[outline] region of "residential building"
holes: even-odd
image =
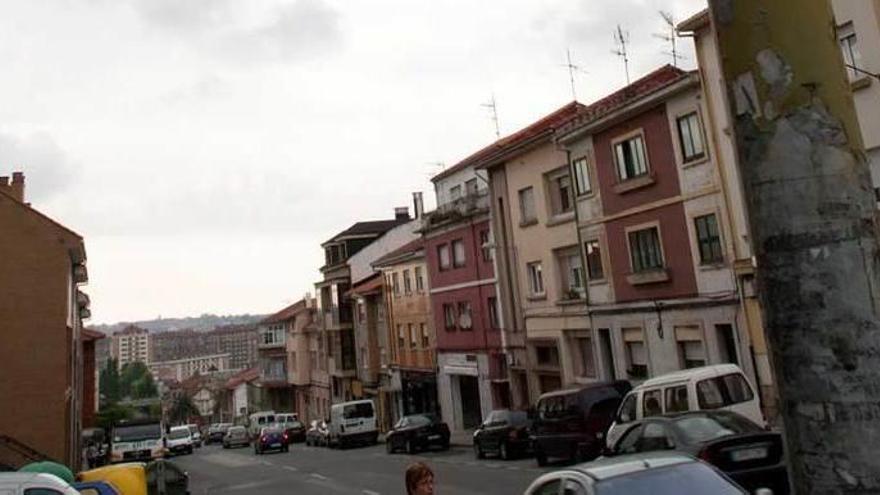
[[[580,252],[586,277],[586,295],[589,306],[589,325],[566,336],[561,358],[573,362],[573,378],[577,381],[624,379],[636,382],[675,370],[728,362],[739,364],[754,380],[749,334],[735,274],[734,226],[731,222],[717,150],[707,121],[708,109],[702,93],[700,74],[665,66],[585,108],[557,132],[556,139],[569,153],[574,189]]]
[[[105,368],[111,357],[111,352],[112,338],[101,338],[95,341],[95,352],[96,368],[99,372]],[[104,337],[108,337],[105,334]]]
[[[293,386],[288,382],[288,336],[291,332],[295,322],[297,309],[304,305],[301,301],[283,309],[278,312],[263,319],[259,324],[258,350],[260,375],[260,380],[267,393],[269,400],[269,408],[273,410],[289,412],[293,410],[296,399]]]
[[[880,203],[880,0],[832,0],[831,5],[835,16],[837,35],[844,61],[848,66],[846,75],[849,79],[864,146],[871,171],[876,198]]]
[[[257,364],[257,347],[258,333],[256,324],[247,325],[231,325],[221,326],[209,331],[199,331],[192,329],[187,329],[154,333],[150,335],[150,351],[151,361],[169,361],[207,354],[230,354],[230,369],[245,369]]]
[[[576,382],[577,375],[566,351],[571,339],[590,328],[586,307],[583,268],[575,223],[574,180],[569,171],[567,155],[553,141],[553,130],[573,117],[583,106],[573,101],[519,131],[498,141],[478,153],[473,165],[488,172],[497,273],[497,293],[501,302],[513,405],[522,409],[535,402],[539,395]]]
[[[322,403],[322,410],[329,411],[329,403],[349,400],[355,397],[354,392],[362,392],[353,388],[357,380],[356,359],[356,346],[353,323],[353,310],[351,301],[347,294],[352,285],[352,269],[348,262],[350,258],[397,226],[411,221],[407,207],[395,208],[395,218],[389,220],[358,222],[322,244],[325,254],[325,265],[320,269],[324,279],[315,284],[317,296],[317,322],[320,338],[319,351],[326,349],[327,383],[322,383],[313,379],[311,396]]]
[[[82,359],[83,363],[82,368],[83,383],[82,402],[82,418],[81,423],[83,428],[90,428],[96,426],[96,415],[99,408],[99,380],[100,370],[96,356],[97,352],[97,344],[103,341],[109,341],[103,333],[86,328],[82,329]]]
[[[250,414],[263,409],[262,389],[260,385],[260,370],[256,366],[239,372],[228,379],[224,385],[227,392],[226,397],[227,403],[223,406],[223,410],[229,413],[229,417],[237,424],[244,424]]]
[[[3,364],[0,396],[6,405],[0,418],[0,431],[51,458],[78,470],[81,462],[80,440],[84,409],[90,409],[94,404],[84,405],[85,381],[93,382],[94,377],[84,377],[84,348],[83,319],[89,316],[89,299],[79,288],[88,281],[84,240],[81,236],[41,213],[25,201],[25,176],[16,171],[11,178],[0,176],[0,309],[3,343],[0,347],[0,360]]]
[[[382,273],[387,291],[383,291],[385,301],[390,355],[387,367],[390,384],[400,383],[400,390],[389,390],[391,397],[391,423],[405,415],[424,413],[434,414],[440,412],[437,396],[435,345],[436,339],[429,297],[429,287],[425,275],[427,270],[423,239],[418,239],[387,254],[374,262],[373,266]]]
[[[511,404],[506,357],[502,345],[502,322],[495,289],[494,253],[489,213],[488,181],[485,171],[475,171],[474,164],[481,154],[476,153],[432,178],[437,198],[437,209],[425,214],[421,229],[423,235],[432,315],[437,340],[438,394],[443,419],[454,432],[476,428],[493,409],[509,408]],[[421,272],[414,274],[416,290],[423,290],[426,282],[420,281],[426,275]]]
[[[112,336],[111,355],[116,361],[119,369],[128,364],[134,362],[141,362],[145,364],[150,362],[151,350],[151,337],[148,330],[133,325],[129,325],[123,329],[113,332]]]
[[[389,370],[390,352],[385,300],[386,296],[384,278],[381,272],[376,272],[355,284],[349,292],[354,304],[354,318],[355,338],[357,345],[357,379],[362,384],[363,398],[373,399],[377,412],[378,426],[381,432],[386,432],[392,428],[393,411],[396,407],[392,394],[399,391],[394,388]]]
[[[194,375],[207,375],[218,373],[227,372],[231,370],[230,365],[231,355],[227,353],[225,354],[219,354],[195,356],[177,360],[158,362],[152,362],[146,365],[156,380],[165,379],[171,379],[181,382],[188,379]]]

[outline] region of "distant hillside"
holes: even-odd
[[[239,315],[224,315],[204,314],[197,317],[171,318],[162,318],[144,321],[128,322],[120,322],[113,324],[94,325],[89,327],[102,332],[108,334],[132,324],[153,332],[160,332],[185,329],[193,329],[199,331],[208,331],[220,326],[231,325],[239,325],[255,323],[263,319],[267,315],[253,315],[249,314]]]

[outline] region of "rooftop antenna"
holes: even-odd
[[[495,97],[493,92],[491,96],[491,100],[489,102],[481,104],[482,107],[487,108],[491,111],[491,119],[493,120],[495,127],[496,138],[500,140],[500,129],[498,117],[497,108]]]
[[[675,23],[674,19],[671,13],[663,11],[658,11],[663,20],[667,25],[669,30],[669,34],[654,34],[653,36],[671,44],[671,52],[662,52],[666,54],[671,55],[673,66],[678,68],[678,61],[686,58],[685,56],[678,53],[677,49]]]
[[[571,88],[572,95],[572,99],[576,101],[577,99],[575,87],[575,82],[574,75],[575,71],[581,72],[585,74],[588,72],[581,67],[572,63],[571,54],[571,50],[567,48],[567,63],[562,66],[567,68],[569,72]]]
[[[626,76],[627,85],[630,85],[630,80],[628,68],[628,62],[627,45],[629,42],[629,32],[624,33],[621,26],[618,23],[617,28],[614,34],[614,40],[617,46],[616,50],[612,50],[613,53],[622,58],[624,63]]]
[[[428,162],[426,165],[431,168],[427,174],[428,179],[431,179],[442,172],[446,169],[446,164],[441,161],[436,161],[434,162]]]

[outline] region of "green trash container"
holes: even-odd
[[[66,466],[57,462],[47,461],[41,461],[28,464],[19,469],[20,472],[24,472],[43,473],[55,475],[63,480],[67,483],[73,483],[75,480],[73,472]]]

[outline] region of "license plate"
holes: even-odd
[[[281,444],[279,443],[273,443],[269,446],[272,448],[280,448],[281,446]]]
[[[756,448],[751,448],[738,450],[730,452],[731,458],[734,462],[741,462],[766,458],[768,455],[768,449],[765,447],[758,447]]]
[[[430,440],[437,440],[441,438],[441,435],[431,435],[427,438]]]

